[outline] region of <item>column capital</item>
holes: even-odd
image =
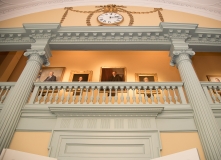
[[[188,59],[190,60],[195,53],[190,47],[189,49],[189,44],[187,43],[186,42],[185,38],[171,38],[171,46],[169,55],[171,58],[170,65],[172,66],[174,66],[178,63],[177,62],[176,60],[178,56],[182,54],[186,54]]]
[[[27,58],[30,59],[31,55],[36,55],[36,54],[40,56],[43,61],[43,65],[48,66],[50,65],[49,58],[50,57],[49,53],[43,50],[39,50],[27,49],[28,50],[24,53],[24,57],[25,56],[29,57]]]

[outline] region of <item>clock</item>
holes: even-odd
[[[120,23],[123,22],[123,16],[117,13],[113,12],[105,12],[107,13],[100,14],[97,18],[98,22],[104,25],[115,25]]]

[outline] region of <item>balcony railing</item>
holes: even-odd
[[[31,97],[28,103],[31,104],[56,104],[79,105],[126,105],[145,105],[166,104],[187,104],[183,89],[183,82],[150,82],[146,83],[130,82],[86,82],[82,83],[70,82],[41,82],[33,84],[35,86]]]
[[[34,87],[29,99],[28,104],[56,104],[79,105],[106,105],[110,104],[115,105],[145,105],[168,104],[188,104],[184,93],[183,86],[183,82],[150,82],[146,83],[130,82],[118,82],[114,83],[108,82],[92,82],[76,83],[70,82],[39,82],[34,84]],[[213,82],[201,82],[201,84],[209,103],[212,104],[221,104],[221,83]],[[13,88],[16,82],[0,82],[0,105],[2,105],[10,92]]]
[[[221,104],[221,83],[213,82],[202,82],[201,84],[205,93],[206,96],[210,104]]]
[[[13,86],[14,88],[15,82],[0,82],[0,104],[3,104],[6,98],[9,93],[10,90],[12,90]]]

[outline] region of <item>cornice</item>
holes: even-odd
[[[20,45],[24,44],[33,44],[38,39],[50,39],[49,44],[50,48],[56,50],[80,50],[84,48],[84,50],[109,50],[115,48],[121,50],[129,50],[133,49],[140,50],[169,50],[171,43],[171,39],[184,40],[191,46],[194,51],[197,50],[199,45],[207,47],[205,51],[218,52],[221,50],[221,28],[197,28],[198,24],[174,23],[168,23],[162,22],[159,26],[145,27],[133,27],[135,26],[121,27],[118,26],[114,27],[106,27],[102,26],[96,27],[62,27],[57,23],[24,24],[24,28],[4,28],[0,29],[0,45],[3,45],[0,50],[5,50],[10,47],[16,50],[16,44]],[[134,47],[133,45],[138,46],[140,47]]]

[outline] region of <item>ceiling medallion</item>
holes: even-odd
[[[100,6],[96,6],[97,9],[93,11],[86,11],[74,10],[73,7],[65,7],[64,9],[66,10],[61,19],[60,23],[63,23],[69,11],[71,11],[81,13],[85,13],[89,14],[86,19],[86,22],[87,26],[91,26],[91,19],[95,12],[96,13],[102,13],[97,17],[97,21],[101,24],[98,26],[109,26],[114,25],[118,26],[123,22],[124,18],[120,13],[120,12],[127,13],[130,19],[128,26],[132,26],[134,22],[134,19],[133,14],[148,14],[156,12],[158,12],[159,17],[162,23],[164,20],[162,13],[160,11],[164,10],[161,8],[154,8],[154,11],[140,12],[129,11],[125,9],[127,7],[122,5],[109,4],[109,5]]]

